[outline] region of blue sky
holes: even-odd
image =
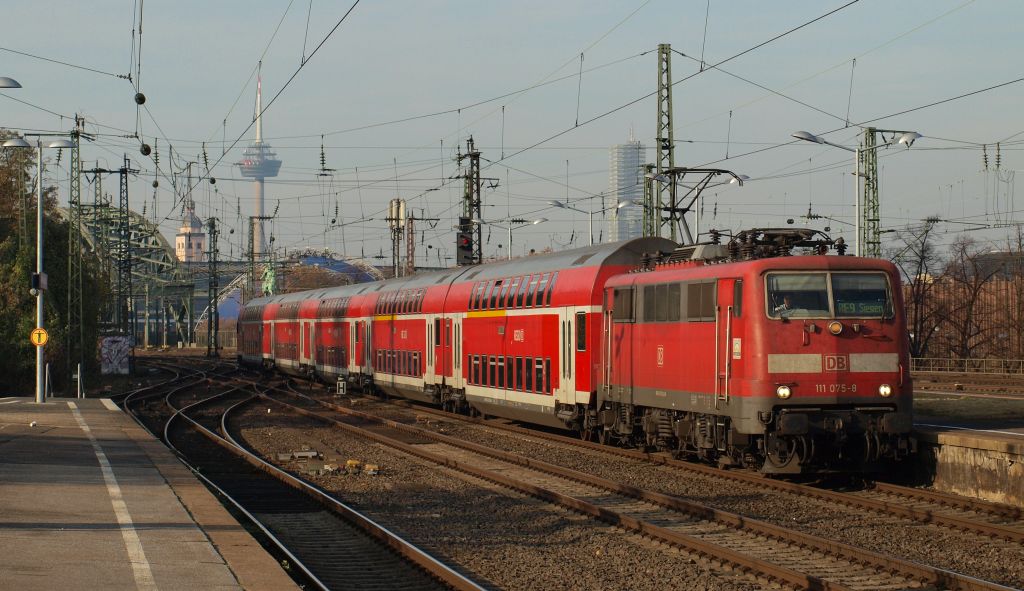
[[[0,75],[14,77],[25,87],[0,96],[0,126],[17,129],[67,131],[71,123],[60,115],[85,114],[97,140],[83,147],[83,160],[116,168],[125,150],[142,173],[131,187],[131,203],[173,235],[182,196],[171,191],[170,172],[188,160],[200,161],[204,141],[217,185],[199,184],[193,192],[200,217],[216,215],[238,231],[227,237],[224,256],[240,256],[245,216],[251,211],[251,187],[232,165],[249,139],[256,81],[251,76],[263,51],[264,104],[295,76],[265,114],[264,135],[285,163],[279,178],[267,184],[267,211],[279,210],[271,229],[279,246],[323,248],[370,257],[385,247],[383,209],[398,194],[417,211],[442,220],[421,234],[421,265],[453,254],[451,225],[459,209],[460,184],[444,180],[455,172],[454,151],[471,133],[489,161],[483,174],[500,179],[499,188],[485,192],[485,219],[547,217],[550,222],[516,231],[514,250],[586,244],[587,215],[545,207],[546,200],[567,198],[582,209],[596,207],[607,188],[608,146],[627,140],[630,129],[650,148],[654,143],[656,107],[652,97],[580,127],[582,122],[655,91],[657,43],[667,43],[694,59],[673,55],[674,80],[697,74],[673,89],[677,166],[718,166],[752,177],[746,186],[705,191],[703,226],[728,229],[783,224],[809,208],[839,221],[816,223],[850,235],[853,212],[852,155],[826,146],[787,144],[793,131],[829,132],[830,141],[854,146],[858,123],[1021,78],[1023,3],[1006,1],[861,1],[720,66],[725,70],[816,108],[804,106],[712,69],[699,73],[699,56],[712,65],[846,4],[842,2],[662,0],[619,2],[363,1],[296,75],[302,57],[311,53],[351,4],[330,2],[150,2],[144,4],[140,87],[149,99],[137,123],[132,86],[122,79],[0,50]],[[992,224],[1017,220],[1012,173],[1020,164],[1023,82],[944,104],[871,122],[879,127],[916,130],[926,136],[909,149],[880,151],[883,226],[894,229],[930,216]],[[133,0],[93,2],[7,2],[1,47],[116,74],[127,74],[131,66]],[[345,130],[463,107],[554,79],[550,84],[458,112],[355,131]],[[160,153],[160,188],[150,187],[157,169],[130,137],[137,130]],[[989,144],[990,170],[995,164],[995,143],[1003,140],[1000,176],[982,170],[981,144]],[[972,231],[973,238],[998,244],[1010,230]],[[332,177],[318,176],[321,134]],[[965,225],[948,223],[941,238],[948,244]],[[496,254],[505,234],[496,230],[484,253]],[[344,227],[329,227],[336,203]],[[507,156],[562,132],[566,133],[505,160]]]

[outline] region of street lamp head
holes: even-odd
[[[19,137],[14,137],[3,142],[2,147],[9,148],[28,148],[33,146],[23,138]]]
[[[534,220],[530,223],[533,225],[537,225],[548,221],[548,219],[546,218],[539,218]]]
[[[791,134],[792,137],[802,140],[820,144],[825,144],[825,139],[805,131],[798,131]]]
[[[644,176],[649,179],[657,181],[663,183],[668,183],[672,180],[667,176],[663,174],[651,173],[646,173]]]
[[[48,143],[46,147],[51,148],[74,148],[75,146],[74,142],[64,139],[56,140]]]
[[[0,89],[11,89],[22,88],[21,84],[12,78],[0,76]]]
[[[620,201],[616,204],[615,209],[622,209],[628,207],[634,206],[637,204],[631,200],[626,200]]]
[[[749,175],[739,174],[734,176],[730,179],[729,184],[737,184],[740,186],[742,186],[744,182],[750,179]]]
[[[550,206],[560,208],[566,208],[565,204],[559,201],[555,200],[550,200],[546,203]]]
[[[901,135],[898,140],[898,144],[906,145],[909,148],[913,144],[915,140],[920,138],[923,136],[916,132],[908,132]]]

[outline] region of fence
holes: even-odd
[[[992,374],[1024,374],[1024,359],[969,359],[947,358],[911,358],[911,372],[946,372]]]

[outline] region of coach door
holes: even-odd
[[[427,384],[431,384],[435,382],[436,367],[438,358],[437,355],[440,349],[441,323],[440,317],[435,317],[427,316],[425,326],[426,330],[425,341],[425,346],[426,362],[424,366],[424,379]]]
[[[464,388],[462,361],[462,317],[456,316],[448,320],[452,329],[451,334],[451,340],[448,346],[450,367],[452,376],[451,385],[455,388]]]
[[[720,408],[729,404],[732,393],[732,378],[735,364],[742,359],[743,345],[742,325],[739,321],[742,310],[742,280],[732,279],[720,279],[717,284],[715,374],[715,408]]]
[[[568,404],[575,404],[575,375],[576,371],[575,354],[575,329],[574,325],[575,309],[571,308],[561,308],[559,312],[559,344],[557,386],[554,390],[554,394],[558,402]]]
[[[625,286],[606,291],[606,311],[609,307],[611,312],[606,312],[606,330],[603,342],[605,349],[605,373],[606,393],[609,400],[628,404],[632,403],[633,393],[633,369],[635,361],[632,348],[635,313],[635,286]]]
[[[303,320],[300,322],[302,327],[301,334],[302,338],[301,343],[301,356],[300,363],[304,365],[313,366],[314,334],[314,327],[312,322]]]
[[[451,358],[452,356],[450,351],[452,347],[452,318],[444,318],[442,324],[443,326],[441,336],[441,345],[438,349],[438,356],[439,362],[438,367],[435,371],[443,377],[451,375],[452,367]]]
[[[364,367],[368,369],[367,373],[373,374],[374,368],[372,354],[372,321],[365,321],[362,323],[363,327],[363,347],[362,347],[364,362]]]

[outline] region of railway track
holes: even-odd
[[[125,398],[124,407],[148,430],[159,435],[200,478],[249,519],[307,581],[320,589],[377,589],[388,590],[481,589],[476,584],[322,491],[276,469],[242,448],[230,437],[228,424],[231,411],[252,398],[249,384],[241,380],[218,385],[215,392],[204,392],[202,397],[185,404],[181,400],[193,394],[197,384],[206,382],[207,374],[200,372],[180,383],[182,376],[161,388],[150,388]]]
[[[900,589],[925,585],[945,589],[1008,589],[999,585],[940,569],[885,556],[842,543],[794,531],[660,493],[642,489],[455,438],[426,429],[316,400],[300,394],[288,393],[289,399],[267,393],[262,395],[266,400],[300,414],[330,423],[354,435],[377,442],[441,466],[445,466],[579,512],[728,566],[755,573],[760,577],[787,587],[822,589]]]
[[[913,375],[915,391],[924,392],[959,394],[996,395],[1024,398],[1024,375],[977,374],[937,372],[917,372]]]
[[[842,490],[768,478],[761,475],[740,470],[728,470],[708,465],[679,460],[666,453],[655,453],[615,447],[537,429],[523,427],[501,419],[487,419],[468,417],[392,398],[388,403],[412,409],[417,413],[444,419],[476,424],[506,432],[676,469],[682,472],[753,485],[759,487],[909,520],[924,524],[932,524],[1017,543],[1024,543],[1024,512],[1020,508],[917,488],[876,481],[856,490]]]

